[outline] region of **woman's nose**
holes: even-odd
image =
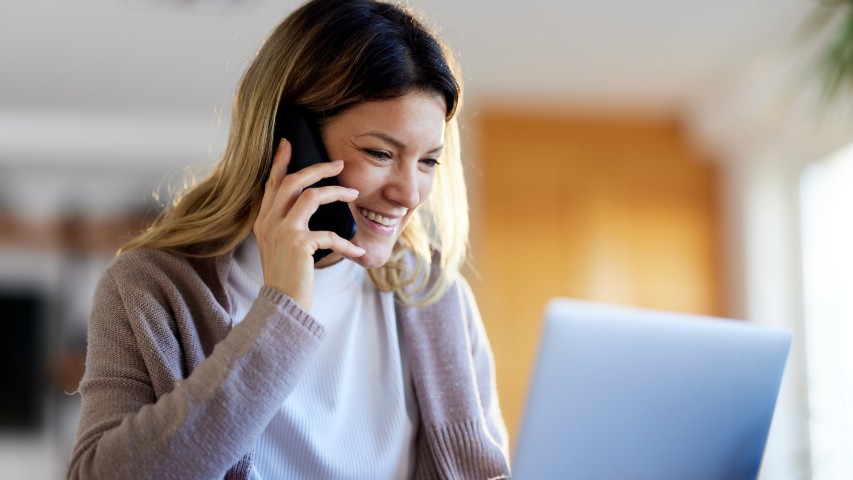
[[[420,202],[420,197],[418,185],[417,167],[414,168],[403,168],[399,169],[395,172],[391,181],[387,188],[387,195],[389,199],[409,209],[415,208]]]

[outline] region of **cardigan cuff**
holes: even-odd
[[[262,286],[259,293],[259,297],[272,303],[299,323],[311,333],[316,339],[322,339],[325,333],[324,327],[315,319],[310,314],[304,310],[289,296],[275,287],[267,286]]]

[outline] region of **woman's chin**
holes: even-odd
[[[351,258],[355,263],[367,269],[372,269],[379,268],[386,264],[390,257],[391,251],[382,251],[380,252],[367,249],[366,253],[360,257]]]

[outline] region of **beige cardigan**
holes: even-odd
[[[324,328],[281,291],[264,287],[244,320],[234,327],[225,283],[234,252],[212,259],[194,260],[161,251],[141,249],[119,255],[105,272],[97,288],[90,324],[86,372],[78,390],[82,397],[82,412],[67,478],[248,479],[251,470],[253,445],[300,377],[304,365],[324,337]],[[492,353],[468,285],[461,278],[437,303],[421,309],[397,304],[402,341],[411,361],[411,370],[420,416],[417,438],[416,479],[474,479],[505,478],[509,475],[507,437],[496,394]]]

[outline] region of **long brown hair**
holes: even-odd
[[[431,194],[401,235],[390,259],[384,266],[369,272],[379,290],[396,292],[401,301],[418,306],[436,301],[457,276],[466,251],[468,231],[468,207],[459,149],[459,133],[455,117],[461,92],[450,53],[422,23],[402,6],[367,0],[314,0],[302,5],[272,31],[243,76],[234,98],[230,134],[223,158],[206,178],[182,194],[146,231],[123,247],[122,251],[144,247],[167,250],[193,257],[213,257],[235,249],[250,233],[259,210],[274,151],[273,130],[276,109],[281,101],[307,108],[326,120],[360,102],[394,98],[419,89],[443,96],[447,104],[445,148]],[[434,252],[440,252],[439,276],[428,282]],[[408,251],[414,262],[404,262]]]

